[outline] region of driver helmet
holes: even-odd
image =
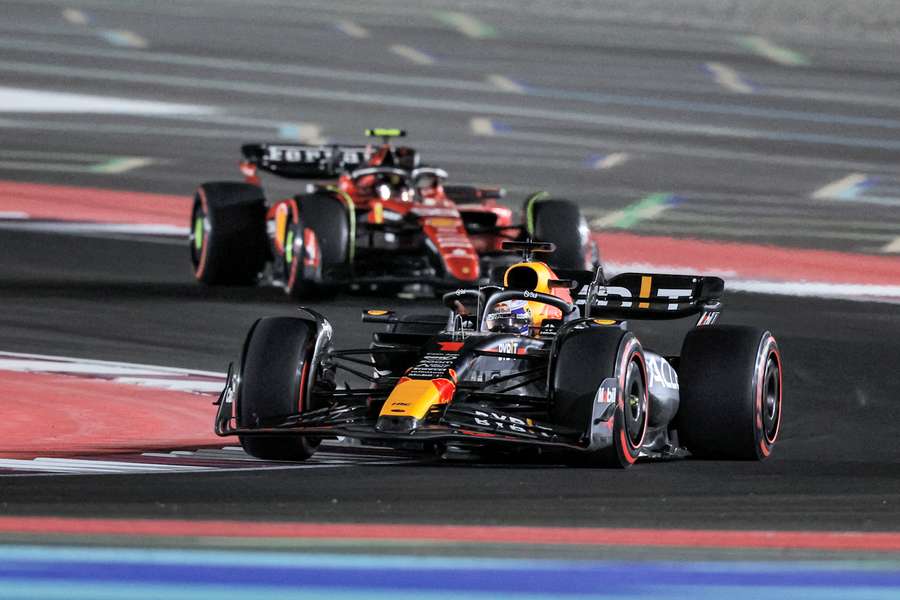
[[[506,302],[498,303],[493,308],[493,312],[486,314],[486,324],[489,331],[497,333],[512,333],[526,335],[529,333],[532,326],[532,313],[527,301],[523,300],[513,300]]]
[[[426,195],[434,193],[442,184],[442,178],[436,173],[425,172],[420,174],[416,177],[415,184],[420,193]]]

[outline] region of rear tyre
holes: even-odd
[[[526,206],[526,219],[531,237],[536,241],[552,242],[556,247],[555,252],[549,255],[548,264],[553,268],[576,270],[592,269],[595,262],[599,262],[599,256],[590,234],[587,222],[577,205],[571,201],[559,199],[531,199]]]
[[[695,456],[713,459],[763,460],[770,455],[781,429],[782,397],[782,362],[777,342],[771,332],[746,326],[706,326],[689,331],[684,341],[679,367],[680,403],[676,423],[680,442]]]
[[[230,284],[237,285],[251,285],[255,283],[268,257],[267,241],[265,227],[265,201],[262,190],[258,186],[235,182],[213,182],[201,184],[195,193],[191,221],[190,248],[194,277],[206,285]]]
[[[240,427],[256,427],[274,420],[311,409],[306,393],[310,379],[316,368],[311,363],[317,335],[316,323],[305,319],[286,317],[259,318],[248,335],[242,361],[240,393],[238,399],[238,414]],[[242,446],[247,453],[257,458],[269,460],[303,461],[312,456],[319,444],[319,440],[300,435],[256,436],[238,436]]]
[[[630,466],[637,460],[646,433],[648,421],[649,397],[646,382],[646,363],[640,343],[633,334],[615,327],[597,326],[571,332],[565,335],[553,360],[551,418],[554,423],[582,431],[590,441],[597,427],[609,429],[600,433],[610,442],[602,448],[588,451],[578,456],[581,461],[592,465],[625,468]],[[609,421],[594,422],[597,391],[606,378],[616,378],[618,390],[613,416]]]
[[[292,244],[286,265],[286,294],[296,298],[305,298],[333,294],[335,290],[333,282],[327,281],[328,275],[349,262],[352,239],[351,225],[353,217],[342,200],[332,195],[321,193],[296,197],[299,215],[297,223],[289,222],[285,245]]]

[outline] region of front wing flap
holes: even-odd
[[[437,423],[425,423],[410,432],[397,433],[378,431],[375,427],[376,420],[368,415],[368,407],[361,405],[352,406],[337,405],[301,414],[291,415],[274,422],[263,422],[251,427],[239,427],[229,411],[223,414],[224,401],[220,406],[216,429],[217,435],[308,435],[326,437],[344,436],[361,439],[405,442],[428,441],[474,441],[480,443],[507,443],[584,450],[581,432],[513,415],[479,404],[452,404]]]
[[[541,422],[528,417],[509,414],[483,404],[453,403],[447,408],[440,422],[453,429],[494,434],[529,441],[570,444],[578,444],[582,437],[581,431]]]

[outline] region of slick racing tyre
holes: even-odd
[[[243,354],[238,404],[239,426],[243,428],[257,427],[263,423],[311,409],[306,393],[310,378],[317,369],[311,363],[317,333],[316,322],[300,318],[284,317],[260,318],[250,330]],[[240,442],[245,451],[256,458],[272,460],[301,461],[311,457],[320,442],[303,435],[275,435],[240,435]]]
[[[194,276],[198,281],[210,285],[226,284],[251,285],[255,283],[267,260],[268,252],[265,225],[265,202],[262,190],[255,185],[233,182],[203,183],[195,192],[191,221],[190,248]]]
[[[770,332],[746,326],[705,326],[690,331],[684,340],[679,368],[680,404],[675,420],[680,442],[695,456],[713,459],[762,460],[770,455],[781,429],[782,409],[782,360],[777,342]]]
[[[526,201],[525,209],[526,225],[529,236],[535,241],[553,242],[557,249],[548,256],[548,263],[552,268],[575,270],[593,269],[595,264],[600,262],[595,242],[591,239],[589,228],[586,220],[575,203],[567,200],[557,199],[544,199],[540,196],[533,196]]]
[[[586,439],[604,439],[604,445],[582,453],[579,458],[592,465],[627,468],[637,460],[647,431],[649,403],[646,362],[641,345],[633,334],[614,326],[591,325],[562,333],[552,359],[554,363],[551,375],[551,419],[554,423],[584,432]],[[594,420],[598,393],[604,379],[616,379],[618,392],[615,396],[615,404],[611,418],[604,421]]]
[[[295,197],[299,214],[297,221],[289,221],[286,237],[285,276],[285,290],[288,295],[297,298],[306,298],[334,293],[334,285],[327,281],[328,275],[335,267],[347,264],[350,260],[351,244],[355,244],[352,225],[354,217],[343,200],[327,193]]]

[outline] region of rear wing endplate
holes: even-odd
[[[371,149],[367,146],[259,143],[261,144],[244,144],[241,149],[244,160],[258,168],[286,178],[309,179],[334,179],[343,171],[355,169],[366,164],[371,155]]]

